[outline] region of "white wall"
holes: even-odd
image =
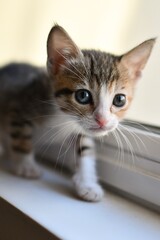
[[[72,37],[81,48],[93,48],[100,49],[119,54],[125,52],[136,45],[149,38],[160,35],[160,29],[159,25],[160,19],[160,1],[156,0],[140,0],[142,1],[134,0],[74,0],[0,0],[0,55],[0,65],[14,60],[21,61],[27,61],[44,66],[46,59],[46,41],[49,30],[55,21],[64,27],[69,32]],[[160,50],[160,41],[157,41],[157,44],[145,71],[143,79],[139,86],[134,103],[128,116],[133,119],[139,120],[143,122],[160,125],[160,102],[159,97],[160,82],[159,78],[160,74],[159,62]]]

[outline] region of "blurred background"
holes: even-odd
[[[50,29],[54,23],[57,23],[65,28],[80,48],[91,48],[103,50],[116,54],[122,54],[149,38],[158,37],[156,45],[144,72],[142,80],[139,84],[134,102],[127,118],[156,126],[160,126],[160,40],[160,1],[158,0],[106,0],[26,0],[0,0],[0,65],[13,61],[18,61],[29,62],[41,66],[46,64],[46,40]]]

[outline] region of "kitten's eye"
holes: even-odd
[[[123,107],[125,105],[126,101],[126,96],[123,94],[119,94],[115,95],[115,96],[113,100],[113,105],[117,107]]]
[[[88,90],[84,89],[79,89],[81,90],[77,90],[75,93],[75,98],[78,103],[83,104],[88,104],[92,103],[92,95],[91,94]]]

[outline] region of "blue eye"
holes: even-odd
[[[81,90],[77,90],[75,93],[75,98],[78,103],[83,104],[88,104],[92,103],[92,96],[90,92],[91,91],[89,91],[85,89],[79,89]]]
[[[123,107],[125,105],[126,101],[126,96],[123,94],[119,94],[115,95],[115,96],[113,100],[113,105],[117,107]]]

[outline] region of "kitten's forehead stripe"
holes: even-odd
[[[120,58],[110,54],[108,54],[104,52],[92,50],[83,50],[85,64],[88,70],[89,73],[90,71],[90,80],[92,81],[93,77],[97,82],[99,86],[100,85],[104,83],[107,83],[111,81],[116,81],[119,77],[119,72],[117,66],[117,62],[119,62]]]

